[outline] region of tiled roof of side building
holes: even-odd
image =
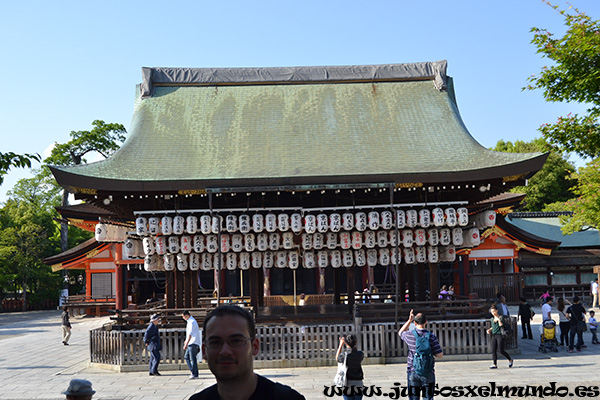
[[[129,136],[121,149],[108,159],[96,163],[67,167],[53,167],[53,172],[61,185],[110,190],[175,190],[206,187],[381,182],[456,182],[534,174],[543,164],[548,155],[541,153],[522,154],[494,152],[483,147],[471,136],[461,118],[455,100],[452,79],[446,76],[446,90],[440,90],[435,76],[398,79],[391,78],[351,82],[331,81],[296,84],[274,83],[193,85],[173,83],[153,86],[152,96],[142,99],[139,86]]]

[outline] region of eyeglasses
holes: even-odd
[[[242,336],[234,336],[228,338],[224,340],[220,338],[210,338],[204,342],[208,349],[215,350],[221,349],[226,342],[230,348],[237,348],[245,346],[246,342],[255,338],[250,338]]]

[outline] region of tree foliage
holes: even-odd
[[[40,156],[37,154],[25,154],[21,155],[10,152],[6,153],[0,153],[0,185],[2,185],[4,179],[4,175],[13,167],[19,168],[30,167],[33,160],[40,162]]]
[[[566,155],[554,152],[550,152],[548,159],[540,171],[528,180],[528,185],[515,187],[510,191],[516,193],[527,193],[522,208],[523,211],[541,211],[550,204],[557,202],[563,203],[575,196],[570,190],[576,182],[572,177],[575,167],[567,160]],[[535,139],[530,142],[517,141],[513,143],[501,140],[497,142],[496,146],[493,150],[497,151],[517,153],[522,153],[543,151],[545,144],[543,139]]]
[[[571,114],[559,117],[556,123],[543,124],[540,128],[547,145],[560,151],[574,152],[584,157],[597,158],[600,154],[600,127],[598,119],[600,115],[600,22],[591,19],[588,15],[570,7],[575,12],[571,14],[566,10],[562,10],[547,1],[545,2],[555,9],[564,17],[567,30],[563,37],[557,37],[544,28],[531,28],[534,35],[532,42],[537,48],[537,53],[553,61],[553,65],[543,67],[539,75],[533,75],[528,80],[529,84],[523,89],[530,90],[542,89],[545,100],[553,102],[574,102],[590,105],[585,115]]]

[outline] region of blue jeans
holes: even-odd
[[[157,346],[150,344],[148,348],[150,354],[149,369],[149,373],[153,374],[158,373],[158,367],[160,363],[161,357],[160,351],[157,347]]]
[[[362,400],[363,398],[362,389],[362,385],[360,388],[356,388],[356,392],[353,392],[350,388],[346,387],[342,388],[344,389],[344,393],[348,392],[350,395],[343,394],[343,400]],[[353,394],[357,392],[361,394]]]
[[[409,372],[407,372],[407,379],[409,395],[409,400],[418,400],[421,398],[425,400],[429,400],[433,399],[434,395],[433,390],[435,386],[435,374],[433,371],[427,376],[421,376],[412,371]]]
[[[198,377],[197,354],[199,353],[200,349],[199,345],[195,344],[190,344],[186,349],[184,357],[189,368],[193,376]]]

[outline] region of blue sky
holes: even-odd
[[[527,78],[549,62],[535,52],[530,31],[535,25],[560,35],[566,30],[560,14],[539,0],[389,1],[232,1],[209,2],[199,1],[160,2],[156,1],[24,1],[2,2],[0,6],[0,48],[2,52],[0,71],[3,93],[0,97],[0,152],[43,153],[55,142],[66,142],[72,130],[90,130],[93,119],[122,123],[129,129],[133,109],[135,85],[141,81],[141,67],[240,67],[378,64],[448,60],[448,74],[454,78],[457,100],[464,122],[475,139],[487,147],[493,147],[498,140],[530,140],[540,135],[537,129],[542,123],[555,121],[557,116],[585,110],[583,106],[545,103],[541,92],[521,91]],[[600,19],[600,0],[572,0],[571,4],[595,19]],[[0,188],[0,202],[18,179],[31,176],[28,171],[11,170]],[[554,1],[564,8],[569,7],[565,1]]]

